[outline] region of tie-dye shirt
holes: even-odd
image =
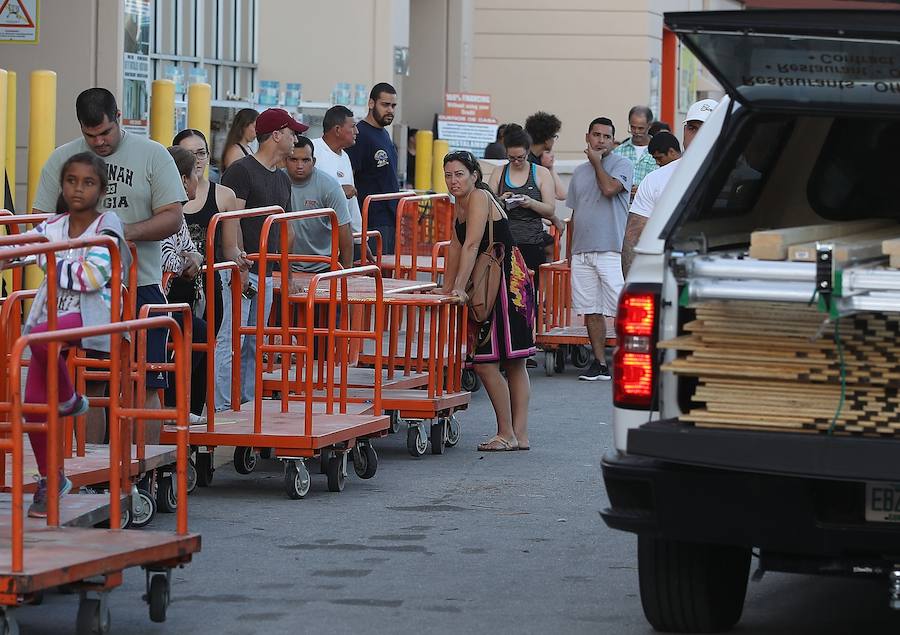
[[[57,316],[81,312],[81,294],[86,293],[98,293],[106,306],[111,307],[111,291],[108,285],[112,272],[110,255],[108,250],[104,245],[66,250],[56,252],[57,308]],[[50,242],[69,241],[69,214],[58,214],[37,226],[33,231],[38,234],[46,236]],[[84,232],[79,238],[85,238],[99,234],[103,219],[109,212],[99,216]],[[36,262],[46,274],[48,258],[44,255],[39,255]],[[46,304],[44,304],[37,319],[38,323],[47,321]]]

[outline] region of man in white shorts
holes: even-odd
[[[572,232],[571,280],[573,309],[584,316],[595,360],[579,379],[589,381],[608,381],[611,377],[605,361],[606,317],[615,315],[619,295],[624,284],[621,266],[621,251],[628,211],[633,175],[633,165],[627,158],[613,153],[615,133],[615,127],[610,119],[601,116],[590,123],[586,137],[587,147],[584,151],[589,161],[575,168],[569,185],[566,203],[574,211],[570,228]]]

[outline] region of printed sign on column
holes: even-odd
[[[149,0],[124,0],[124,23],[125,35],[123,73],[122,124],[125,130],[145,136],[149,135],[149,109],[150,63],[149,53],[151,9]]]
[[[39,11],[38,0],[0,0],[0,41],[22,43],[31,43],[36,44],[38,40]]]
[[[460,93],[446,93],[445,98],[444,113],[438,116],[438,138],[448,141],[451,150],[468,150],[478,158],[482,158],[487,145],[495,140],[498,122],[491,114],[491,95]]]

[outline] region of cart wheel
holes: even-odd
[[[174,474],[170,473],[158,477],[157,481],[156,502],[158,512],[167,513],[175,513],[177,510],[177,503],[176,480]]]
[[[554,369],[556,372],[562,374],[565,370],[566,351],[564,347],[561,347],[555,351]]]
[[[428,442],[427,438],[423,435],[420,432],[419,426],[413,425],[408,427],[407,436],[407,448],[410,455],[416,458],[420,458],[426,453]]]
[[[373,477],[377,470],[377,455],[374,448],[370,442],[360,442],[353,448],[352,453],[354,469],[358,477],[362,479],[369,479]]]
[[[145,489],[138,488],[136,494],[132,493],[132,528],[142,528],[148,525],[154,519],[157,509],[156,499]]]
[[[477,392],[480,387],[480,381],[474,370],[470,368],[467,368],[462,370],[461,385],[462,390],[468,392]]]
[[[123,529],[128,529],[132,528],[133,518],[132,510],[129,505],[122,505],[120,528]]]
[[[430,433],[432,455],[440,455],[444,453],[446,428],[446,419],[444,418],[438,417],[435,423],[432,423]]]
[[[309,491],[311,482],[310,473],[303,462],[287,461],[285,463],[284,478],[285,490],[288,497],[295,500],[301,499],[305,497]]]
[[[274,454],[272,448],[261,448],[259,452],[259,457],[267,460],[272,459]]]
[[[208,487],[212,484],[214,470],[213,463],[213,456],[212,452],[202,453],[198,453],[196,458],[197,478],[197,485],[201,487]]]
[[[343,454],[337,453],[328,461],[327,468],[327,478],[329,491],[334,492],[339,492],[343,491],[345,483],[345,478],[343,470]]]
[[[165,622],[170,593],[168,579],[165,574],[154,574],[150,580],[149,595],[148,599],[150,620],[158,623]]]
[[[256,466],[257,462],[257,457],[252,447],[243,447],[239,446],[235,448],[233,461],[235,469],[239,474],[246,475],[252,473]]]
[[[401,423],[401,419],[399,411],[390,411],[390,432],[393,434],[398,432],[400,428]]]
[[[190,458],[187,467],[187,493],[191,495],[196,488],[198,483],[198,474],[195,461],[195,458]]]
[[[460,425],[455,415],[451,415],[447,422],[447,432],[446,443],[447,447],[453,447],[457,445],[461,436],[461,430]]]
[[[95,599],[83,598],[79,604],[76,623],[76,631],[77,635],[105,635],[110,632],[111,617],[109,608],[104,606],[100,599]]]
[[[26,603],[33,606],[38,606],[43,604],[44,598],[44,591],[39,591],[32,594],[30,598]],[[2,630],[0,630],[0,633],[2,633]]]
[[[582,345],[573,345],[571,348],[570,359],[573,366],[579,369],[587,368],[590,364],[592,360],[592,352],[589,347]]]
[[[555,351],[547,350],[544,355],[544,368],[546,376],[553,376],[555,373]]]

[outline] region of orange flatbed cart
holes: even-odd
[[[239,326],[239,287],[232,281],[231,291],[234,296],[232,322],[232,411],[215,412],[211,390],[207,401],[207,423],[189,427],[189,445],[205,448],[208,456],[217,446],[235,446],[234,466],[239,473],[249,474],[255,467],[260,449],[283,461],[285,493],[292,499],[302,499],[310,491],[311,477],[305,461],[319,457],[331,492],[344,490],[348,454],[353,452],[358,476],[371,479],[377,469],[377,456],[371,439],[385,435],[391,420],[382,414],[380,373],[374,373],[374,399],[368,404],[351,403],[347,398],[348,352],[352,340],[376,340],[376,358],[381,359],[380,333],[383,329],[383,286],[378,266],[368,266],[315,274],[309,279],[307,296],[301,309],[302,324],[294,327],[288,303],[281,302],[279,326],[264,324],[264,304],[259,301],[255,326]],[[272,228],[295,220],[330,215],[334,227],[337,215],[331,210],[286,213],[276,206],[215,214],[207,228],[207,289],[213,289],[213,238],[219,223],[253,217],[266,217],[260,237],[259,254],[250,254],[261,266],[278,261],[282,270],[290,269],[288,233],[283,226],[280,235],[280,253],[269,253],[269,238]],[[369,277],[375,280],[374,323],[372,330],[349,326],[348,286],[358,277]],[[256,336],[255,396],[249,407],[240,407],[239,335]],[[281,356],[283,371],[278,389],[280,400],[264,399],[263,355]],[[207,347],[208,375],[212,377],[215,365],[215,340],[209,306]],[[328,316],[326,327],[314,326],[318,304],[325,304]],[[327,393],[323,399],[314,394],[314,377],[324,377]],[[168,444],[175,441],[175,431],[164,425],[161,441]],[[302,395],[290,395],[291,375],[304,387]],[[263,297],[270,282],[264,274],[259,279],[258,296]],[[202,467],[211,466],[211,457]]]
[[[450,240],[453,229],[453,207],[449,195],[444,193],[409,196],[405,195],[399,198],[396,212],[395,253],[382,255],[380,265],[382,270],[387,276],[415,280],[418,273],[429,274],[443,273],[445,265],[443,257],[434,257],[433,248],[436,243]]]
[[[176,343],[175,372],[180,381],[189,369],[183,353],[185,340],[176,322],[167,316],[142,320],[128,320],[106,325],[22,335],[11,345],[9,373],[11,402],[1,404],[9,422],[0,423],[2,457],[11,456],[11,498],[0,514],[0,524],[10,529],[0,532],[0,603],[4,608],[0,621],[0,632],[18,633],[15,611],[26,602],[37,600],[44,591],[63,585],[79,592],[80,599],[76,622],[77,635],[110,632],[110,611],[107,600],[108,593],[122,583],[124,569],[140,566],[146,571],[146,595],[151,621],[164,622],[171,592],[171,568],[185,565],[200,548],[200,536],[188,533],[186,489],[187,449],[187,401],[183,383],[178,383],[175,408],[156,410],[128,407],[137,379],[131,371],[130,345],[123,338],[154,328],[169,328]],[[49,345],[51,356],[56,355],[64,342],[100,335],[111,335],[110,372],[110,428],[108,505],[99,501],[107,496],[48,497],[47,521],[26,519],[24,496],[24,432],[45,431],[48,436],[48,492],[57,492],[63,443],[60,433],[59,401],[56,364],[48,364],[48,404],[24,404],[22,390],[22,360],[25,348],[36,342]],[[177,420],[176,476],[179,501],[175,532],[147,531],[126,531],[120,528],[130,488],[131,422],[160,417]],[[90,516],[105,509],[110,529],[78,527],[97,518]],[[46,422],[29,424],[23,420],[26,412],[43,414]],[[47,285],[51,305],[55,305],[55,291],[53,283]],[[6,471],[0,473],[0,485],[5,486]],[[81,246],[84,241],[68,241],[68,246]],[[50,249],[64,243],[48,243]],[[47,319],[55,323],[53,311]]]

